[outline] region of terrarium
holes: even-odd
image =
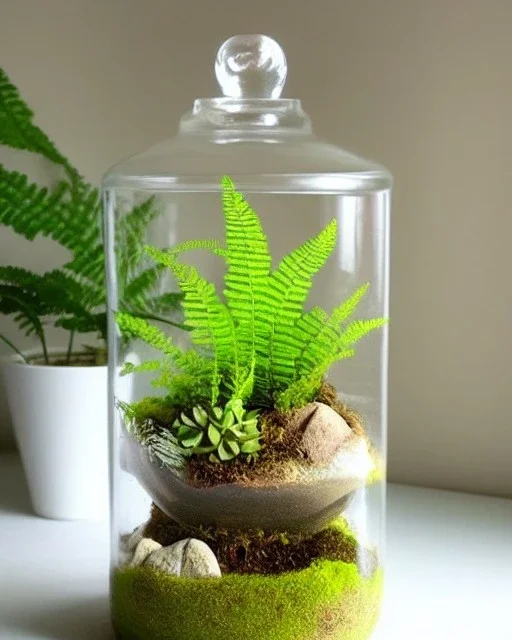
[[[117,637],[125,640],[362,640],[370,637],[378,617],[382,591],[387,367],[389,175],[384,168],[316,138],[299,100],[279,98],[286,78],[286,60],[278,44],[266,36],[234,36],[220,47],[214,67],[224,97],[196,100],[191,111],[183,116],[176,136],[113,168],[103,179],[109,296],[109,350],[112,506],[112,616]],[[131,248],[131,261],[115,260],[120,228]],[[128,403],[121,392],[126,375],[133,379],[134,396]]]

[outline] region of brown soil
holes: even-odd
[[[355,541],[347,531],[343,521],[339,520],[339,525],[330,526],[315,534],[310,536],[272,532],[254,531],[231,531],[210,527],[193,528],[181,526],[162,512],[157,506],[153,505],[150,519],[145,528],[144,535],[166,546],[185,538],[192,537],[203,541],[209,545],[217,558],[223,573],[254,574],[276,574],[305,568],[318,559],[338,560],[349,563],[357,563],[358,549]]]
[[[297,470],[293,462],[298,460],[305,466],[309,464],[300,447],[303,431],[296,426],[293,413],[286,414],[276,410],[262,412],[261,419],[262,441],[264,445],[257,459],[248,464],[246,458],[238,458],[229,463],[214,463],[203,457],[192,457],[188,463],[189,480],[193,486],[210,487],[222,484],[239,483],[258,484],[261,478],[262,484],[271,484],[272,480],[292,481]],[[327,404],[346,420],[355,435],[365,435],[360,416],[346,405],[338,400],[335,388],[328,383],[324,382],[315,400]]]

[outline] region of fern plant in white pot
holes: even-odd
[[[29,240],[42,236],[48,237],[69,251],[69,261],[41,275],[19,266],[0,266],[0,313],[13,318],[19,330],[38,339],[39,349],[24,353],[17,345],[16,337],[0,333],[0,341],[15,353],[2,359],[2,372],[15,435],[25,470],[34,509],[39,515],[59,519],[94,519],[104,517],[108,512],[107,398],[106,340],[107,336],[106,295],[101,220],[101,205],[98,190],[88,183],[41,129],[34,124],[32,113],[5,73],[0,68],[0,144],[40,155],[58,168],[62,178],[50,188],[31,182],[27,176],[0,165],[0,223]],[[135,205],[120,223],[116,239],[120,267],[116,275],[120,288],[119,309],[158,320],[161,313],[170,314],[179,304],[178,294],[157,295],[156,286],[160,270],[153,266],[141,267],[140,259],[146,227],[158,213],[150,198]],[[47,339],[47,326],[59,327],[68,333],[66,349],[53,349]],[[81,334],[95,335],[94,346],[82,346]],[[128,380],[120,393],[127,402],[131,397],[131,384]]]

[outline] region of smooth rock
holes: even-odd
[[[121,538],[121,545],[125,551],[130,552],[134,552],[137,546],[143,538],[143,533],[145,529],[147,523],[143,523],[135,528],[131,534],[123,535]]]
[[[127,564],[131,559],[137,546],[143,538],[143,533],[147,523],[143,523],[137,527],[129,534],[120,535],[119,554],[119,560],[121,565]]]
[[[144,566],[149,566],[159,570],[173,575],[185,577],[221,577],[221,571],[217,560],[214,553],[207,544],[199,540],[191,538],[187,538],[171,545],[157,550],[150,554],[144,562]]]
[[[142,565],[149,555],[154,552],[162,548],[162,545],[155,541],[150,538],[142,538],[138,544],[130,561],[128,566],[138,566]]]
[[[314,464],[323,465],[329,464],[344,445],[346,441],[352,434],[352,430],[345,420],[333,409],[324,403],[314,402],[304,408],[314,406],[314,412],[310,408],[309,417],[301,441],[301,448],[306,457]]]
[[[312,402],[299,409],[294,411],[292,415],[291,415],[289,427],[292,430],[304,430],[305,425],[306,425],[316,411],[318,403]]]

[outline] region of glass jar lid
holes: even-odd
[[[215,73],[222,92],[222,97],[196,99],[192,109],[181,118],[178,134],[173,138],[162,142],[112,168],[104,177],[103,188],[120,187],[149,190],[198,191],[218,189],[219,177],[228,173],[242,189],[255,191],[266,190],[293,192],[329,193],[352,192],[360,193],[384,190],[391,186],[391,176],[383,167],[319,139],[314,135],[310,119],[302,108],[300,100],[280,98],[287,76],[287,63],[283,50],[274,40],[264,35],[237,35],[224,42],[218,51],[215,62]]]

